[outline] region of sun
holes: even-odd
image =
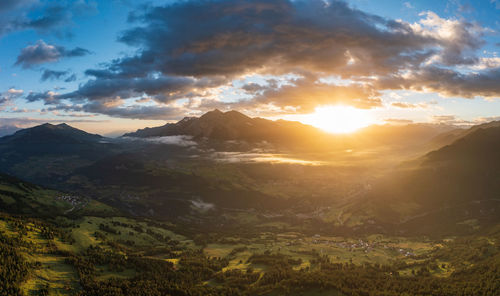
[[[317,107],[314,113],[304,115],[304,117],[301,121],[306,124],[309,124],[330,133],[350,133],[374,123],[373,119],[369,111],[355,108],[350,106],[338,105],[332,106]]]

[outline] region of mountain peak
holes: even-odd
[[[217,109],[204,113],[201,117],[186,118],[174,124],[170,123],[159,127],[140,130],[134,133],[125,134],[124,136],[137,137],[155,137],[181,135],[188,135],[197,138],[206,138],[216,140],[239,140],[249,142],[260,142],[262,141],[280,143],[302,143],[304,138],[310,136],[314,137],[320,133],[317,129],[309,126],[302,125],[298,123],[285,121],[277,122],[260,118],[252,118],[240,112],[234,110],[223,112]]]
[[[217,109],[211,110],[213,111],[209,111],[205,114],[212,113],[218,114],[222,114],[225,112],[223,112],[216,108]]]

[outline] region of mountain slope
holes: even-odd
[[[12,214],[26,214],[38,216],[45,216],[49,217],[55,214],[62,214],[72,208],[72,204],[57,198],[64,195],[52,190],[48,190],[36,185],[31,184],[11,176],[0,174],[0,210]]]
[[[487,128],[476,128],[451,144],[440,149],[429,153],[420,159],[420,164],[415,167],[400,169],[380,183],[370,195],[370,199],[376,202],[380,217],[395,217],[399,222],[420,230],[468,228],[461,223],[468,221],[476,226],[482,223],[487,224],[499,220],[500,202],[500,127],[491,127]]]
[[[103,143],[105,138],[101,136],[88,133],[65,124],[53,125],[49,123],[21,130],[11,135],[0,138],[0,171],[6,173],[17,176],[32,182],[47,185],[51,185],[59,181],[58,176],[64,175],[75,168],[89,163],[107,155],[115,148],[113,144]]]

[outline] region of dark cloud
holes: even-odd
[[[77,79],[76,74],[73,74],[69,75],[65,80],[64,78],[64,82],[71,82],[76,80]]]
[[[69,50],[61,46],[47,44],[42,40],[38,40],[34,45],[30,45],[22,49],[20,54],[18,56],[15,64],[23,67],[24,68],[29,68],[45,63],[55,62],[65,57],[80,57],[85,55],[90,54],[90,51],[79,47]]]
[[[45,91],[47,92],[30,92],[25,98],[26,101],[31,102],[39,101],[43,101],[47,104],[50,104],[56,101],[57,99],[55,98],[56,94],[50,91]]]
[[[42,75],[40,79],[41,81],[54,80],[63,80],[66,82],[70,82],[76,80],[76,75],[71,73],[69,70],[63,71],[52,70],[48,69],[44,69],[42,73]]]
[[[126,43],[143,49],[140,55],[115,61],[113,68],[120,71],[140,75],[152,70],[161,71],[166,74],[191,76],[224,75],[230,76],[259,71],[286,73],[298,68],[305,70],[330,73],[347,72],[360,75],[391,72],[411,64],[419,63],[434,51],[426,46],[437,43],[435,38],[415,34],[409,26],[357,10],[340,1],[327,2],[318,0],[308,1],[234,1],[224,0],[220,1],[186,1],[160,7],[147,7],[144,12],[133,15],[131,19],[144,24],[123,33],[120,40]],[[351,59],[364,66],[349,65]]]
[[[174,119],[176,120],[186,111],[181,108],[164,106],[149,106],[135,105],[123,107],[115,104],[110,104],[97,101],[82,105],[68,105],[60,104],[47,108],[47,111],[84,112],[109,115],[109,116],[121,118],[148,119],[156,119],[165,120]]]
[[[426,92],[436,92],[448,97],[454,97],[473,98],[478,96],[490,98],[500,98],[500,68],[490,69],[480,72],[460,73],[454,70],[435,67],[424,67],[419,70],[414,72],[409,75],[393,75],[382,78],[376,84],[378,88],[385,89],[403,89]]]
[[[108,101],[118,98],[124,99],[128,98],[141,96],[144,94],[151,96],[155,100],[159,102],[166,103],[177,99],[196,96],[202,96],[203,89],[219,85],[225,80],[203,78],[199,79],[184,77],[169,76],[151,77],[129,78],[123,77],[103,78],[92,79],[82,85],[76,91],[60,95],[59,98],[64,99],[82,100],[87,99],[91,101],[99,100]]]

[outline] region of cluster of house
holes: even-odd
[[[381,247],[385,249],[396,251],[402,254],[406,257],[415,256],[411,249],[406,249],[389,246],[376,242],[372,243],[359,239],[359,241],[355,243],[343,242],[339,242],[331,240],[325,239],[321,239],[320,235],[317,234],[312,237],[312,244],[323,244],[330,245],[345,249],[349,249],[351,251],[358,249],[362,249],[366,253],[370,252],[375,248]]]
[[[59,196],[55,199],[63,201],[70,203],[73,206],[79,205],[81,201],[80,198],[81,197],[69,195],[61,195],[63,196]]]

